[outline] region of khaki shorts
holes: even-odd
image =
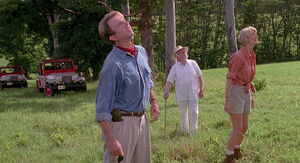
[[[245,91],[245,86],[235,85],[233,84],[231,89],[230,96],[231,108],[232,108],[230,113],[235,114],[250,114],[251,106],[251,97],[250,93],[246,94]]]

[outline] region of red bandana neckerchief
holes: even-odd
[[[118,48],[122,50],[122,51],[129,52],[134,58],[135,56],[135,49],[133,43],[132,43],[130,48],[126,48],[118,46],[115,46]]]

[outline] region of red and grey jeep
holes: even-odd
[[[24,75],[25,71],[23,71],[21,66],[17,65],[11,65],[13,66],[8,66],[0,67],[0,90],[4,89],[2,88],[19,87],[27,87],[27,79]]]
[[[54,96],[55,93],[61,91],[81,91],[85,92],[87,89],[85,78],[75,72],[77,68],[72,59],[54,59],[52,60],[45,60],[40,63],[38,69],[38,73],[36,79],[36,88],[38,93],[43,92],[44,92],[46,96]]]

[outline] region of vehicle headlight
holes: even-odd
[[[73,83],[76,83],[78,80],[78,75],[76,74],[74,75],[72,75],[72,79]]]
[[[18,76],[18,79],[19,81],[23,79],[23,76]]]
[[[72,75],[72,80],[77,80],[78,76],[76,75]]]
[[[84,82],[85,80],[85,78],[83,77],[78,77],[78,80]]]

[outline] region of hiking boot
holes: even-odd
[[[225,157],[224,163],[236,163],[234,157],[233,153],[232,155],[227,155],[226,153],[226,159]]]
[[[242,153],[241,152],[241,148],[237,148],[239,149],[234,149],[234,158],[238,160],[239,159],[243,157]]]

